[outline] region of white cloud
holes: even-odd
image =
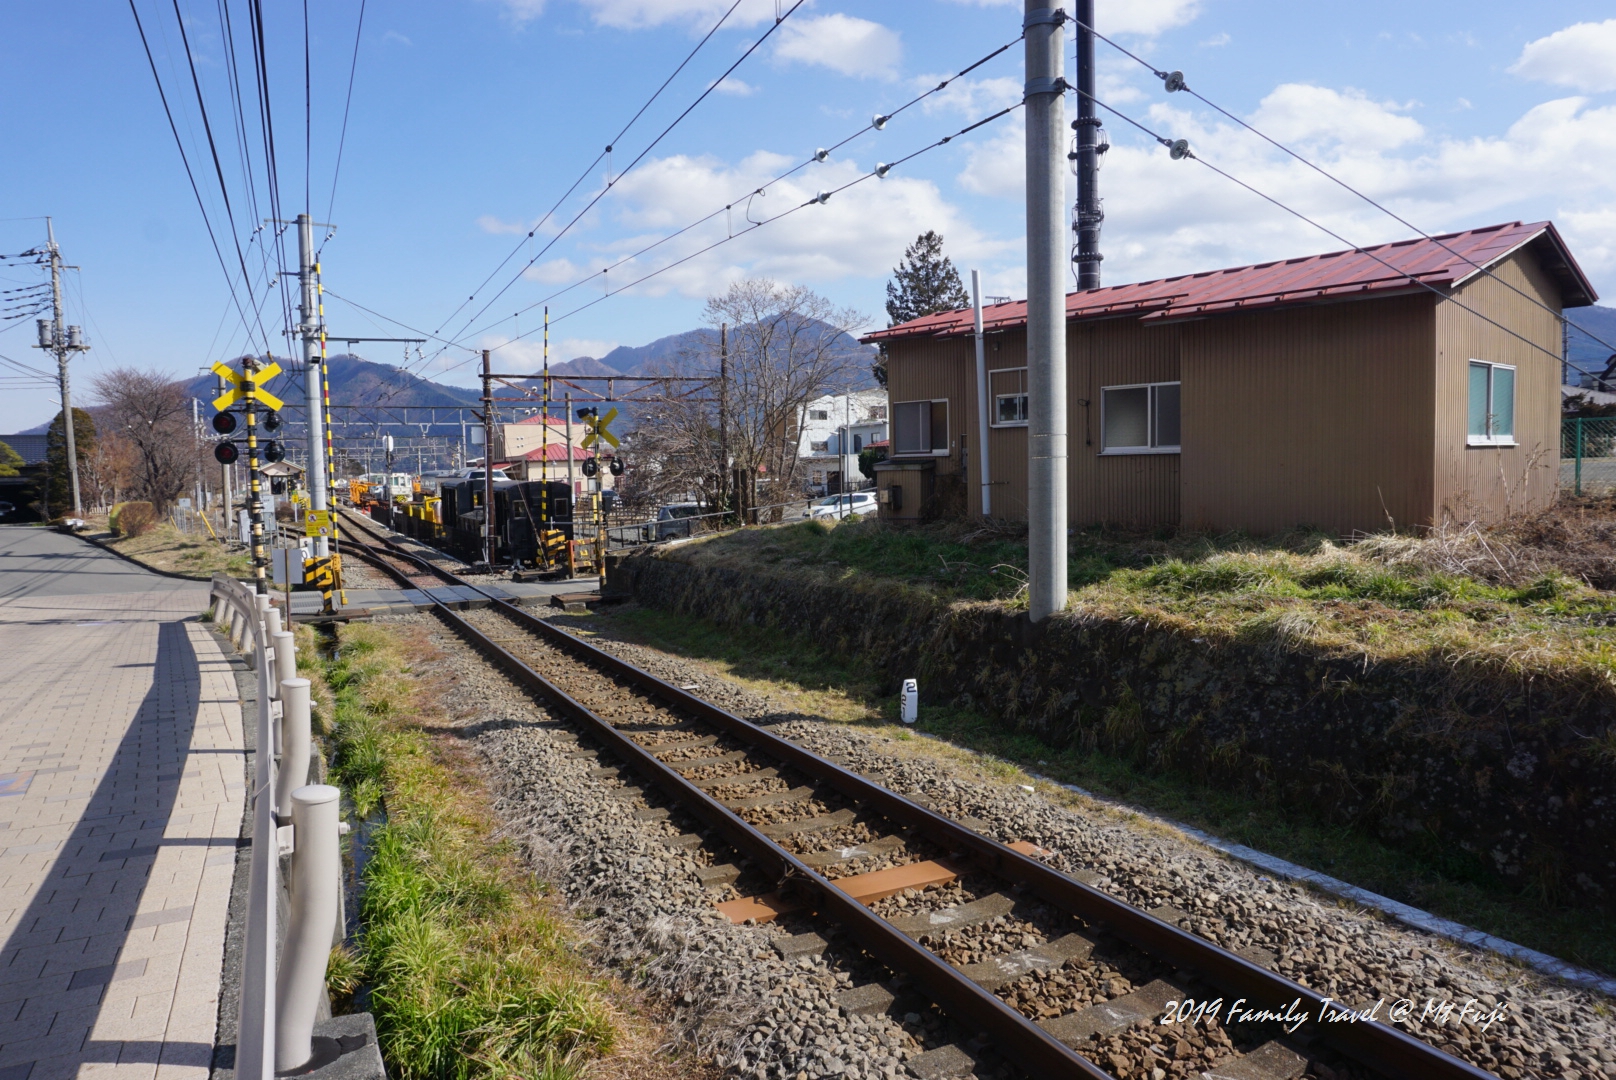
[[[1401,114],[1402,108],[1393,103],[1374,102],[1361,92],[1349,88],[1345,92],[1317,86],[1293,83],[1281,85],[1264,98],[1251,120],[1252,124],[1279,141],[1310,149],[1326,144],[1354,143],[1369,150],[1390,150],[1404,145],[1424,135],[1424,129],[1415,119]]]
[[[493,215],[483,215],[477,218],[476,223],[483,232],[495,235],[518,235],[525,234],[528,230],[529,226],[521,222],[510,222],[504,221]]]
[[[1616,90],[1616,18],[1599,23],[1578,23],[1527,44],[1509,72],[1526,78],[1594,93]]]
[[[838,13],[823,16],[806,18],[799,16],[785,23],[778,32],[777,59],[819,65],[849,76],[892,78],[902,55],[902,42],[896,32],[878,23]]]
[[[827,203],[807,205],[818,191],[836,188],[867,173],[874,163],[837,160],[815,165],[771,186],[763,197],[737,199],[797,162],[782,155],[759,151],[734,164],[707,157],[674,156],[648,162],[616,185],[616,222],[631,234],[595,246],[583,265],[569,261],[564,269],[590,273],[733,200],[732,209],[672,242],[611,271],[614,291],[657,270],[668,269],[630,291],[651,296],[705,297],[746,276],[765,275],[784,280],[822,283],[847,278],[885,278],[914,237],[931,228],[947,236],[949,254],[964,266],[971,260],[1019,259],[1020,243],[994,240],[973,227],[931,181],[894,173],[884,180],[868,179],[831,197]],[[598,278],[571,293],[563,312],[599,294]],[[683,263],[679,261],[732,234],[746,233],[750,221],[776,220]],[[545,268],[546,276],[562,277],[560,262]]]
[[[1020,101],[1023,95],[1023,81],[1017,78],[1003,77],[976,79],[966,77],[952,82],[943,90],[931,95],[922,102],[921,108],[927,115],[945,111],[956,113],[962,118],[975,119]],[[943,76],[918,76],[913,81],[918,90],[933,87],[942,81]]]
[[[402,44],[406,46],[412,46],[413,42],[410,38],[399,32],[394,30],[387,30],[383,35],[382,40],[385,42],[394,42]]]
[[[1207,48],[1212,48],[1226,46],[1232,41],[1231,35],[1226,32],[1220,32],[1212,37],[1198,43],[1200,47]]]
[[[500,0],[506,19],[518,25],[522,25],[542,15],[546,5],[546,0]]]
[[[717,92],[735,96],[749,97],[758,92],[756,87],[730,75],[718,82],[714,88]]]
[[[730,7],[734,0],[578,0],[598,24],[626,29],[641,29],[676,22],[701,23],[714,21]],[[744,0],[725,24],[731,26],[750,26],[775,17],[775,7],[772,0]],[[536,0],[503,0],[508,6],[515,6]]]
[[[552,363],[584,356],[598,358],[603,357],[622,343],[615,340],[579,338],[566,338],[552,344],[551,355]]]
[[[1105,4],[1096,15],[1096,29],[1105,34],[1120,33],[1154,34],[1190,22],[1199,14],[1200,0],[1127,0],[1129,2]],[[956,3],[984,7],[1000,6],[1022,8],[1023,0],[952,0]]]

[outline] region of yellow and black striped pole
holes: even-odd
[[[267,595],[266,564],[262,497],[256,428],[257,419],[256,382],[258,363],[252,356],[244,357],[242,389],[245,403],[246,440],[248,455],[249,481],[248,507],[250,522],[250,539],[255,591],[258,595]]]

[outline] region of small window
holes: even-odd
[[[1176,453],[1180,451],[1180,384],[1175,382],[1102,388],[1102,454]]]
[[[1471,361],[1469,365],[1467,445],[1476,446],[1516,446],[1513,424],[1515,406],[1515,390],[1516,370],[1513,366]]]
[[[810,444],[811,452],[818,453],[823,453],[828,452],[828,440],[823,441],[812,441]]]
[[[1028,399],[1026,393],[998,395],[995,400],[994,426],[1004,426],[1025,424],[1028,418],[1027,407]]]
[[[810,410],[809,415],[811,420],[829,420],[829,415],[828,410]]]
[[[861,434],[853,434],[853,445],[852,449],[855,454],[860,453],[863,448],[863,442]]]
[[[906,455],[947,454],[949,444],[948,420],[947,416],[948,404],[945,400],[894,403],[893,408],[893,427],[892,442],[894,455]]]
[[[869,418],[872,420],[885,420],[887,417],[887,406],[872,406],[869,410]]]

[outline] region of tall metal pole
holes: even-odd
[[[1067,501],[1066,313],[1064,288],[1064,101],[1062,12],[1041,5],[1048,0],[1025,0],[1027,274],[1028,284],[1027,358],[1029,405],[1028,449],[1029,457],[1029,615],[1034,624],[1065,608],[1067,596]]]
[[[259,365],[255,358],[248,356],[243,359],[243,378],[242,388],[246,396],[244,405],[249,477],[248,504],[250,523],[250,543],[255,591],[259,596],[267,596],[266,566],[262,494],[256,427],[257,421],[256,378]]]
[[[74,515],[81,515],[82,511],[74,420],[72,411],[68,365],[68,358],[71,353],[89,348],[80,341],[77,327],[72,328],[72,334],[64,327],[61,282],[62,260],[55,240],[52,219],[47,216],[48,254],[50,262],[53,303],[53,315],[50,343],[41,340],[38,347],[54,352],[58,365],[58,375],[64,425],[64,435]],[[49,517],[48,493],[44,503]]]
[[[979,481],[981,492],[981,513],[984,518],[991,517],[991,493],[989,463],[990,407],[988,399],[989,388],[986,370],[980,279],[980,271],[972,269],[971,279],[977,392]]]
[[[718,505],[725,511],[729,511],[729,487],[730,483],[728,445],[727,373],[728,363],[727,336],[727,322],[721,323],[720,342],[720,362],[718,408],[719,438],[718,457]]]
[[[1079,290],[1100,288],[1102,255],[1098,249],[1104,214],[1098,192],[1097,132],[1101,125],[1094,103],[1095,81],[1094,4],[1093,0],[1076,0],[1076,40],[1077,118],[1073,125],[1077,138],[1077,220],[1074,225],[1078,235],[1078,250],[1073,259],[1077,267]]]
[[[232,533],[233,519],[231,480],[233,468],[232,464],[221,464],[223,535],[228,536]],[[217,397],[226,392],[226,384],[223,376],[216,376]]]
[[[300,290],[299,325],[305,368],[305,394],[309,447],[307,472],[311,510],[322,512],[329,510],[323,400],[323,359],[320,339],[312,220],[308,213],[297,215]],[[316,555],[322,557],[329,554],[328,540],[322,535],[316,539]]]
[[[484,411],[484,507],[485,557],[490,572],[495,566],[496,542],[494,511],[493,447],[494,433],[494,418],[491,382],[491,366],[490,350],[484,349],[482,353],[482,400]]]

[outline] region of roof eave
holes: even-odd
[[[1562,308],[1590,306],[1597,302],[1598,296],[1590,281],[1582,270],[1552,222],[1545,222],[1542,227],[1484,264],[1454,281],[1453,287],[1457,289],[1480,275],[1488,273],[1496,266],[1526,247],[1540,241],[1547,240],[1559,264],[1544,266],[1560,285]]]

